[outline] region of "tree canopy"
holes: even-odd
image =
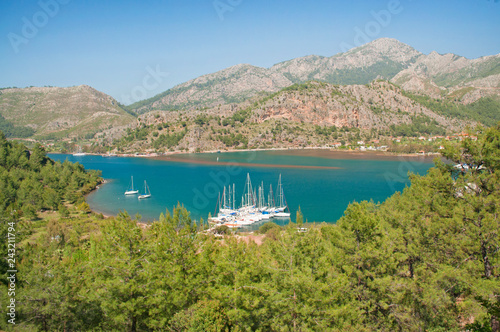
[[[478,130],[477,141],[467,138],[458,145],[449,145],[444,152],[450,163],[438,162],[425,176],[411,175],[411,185],[382,203],[353,202],[336,224],[321,224],[298,233],[298,224],[292,223],[282,228],[269,224],[261,230],[267,234],[262,244],[248,243],[233,235],[213,236],[206,232],[202,222],[193,221],[184,207],[178,206],[147,227],[141,227],[125,212],[113,218],[104,219],[83,212],[80,217],[63,217],[41,222],[40,228],[30,230],[25,216],[19,220],[20,238],[18,295],[20,323],[16,328],[29,330],[226,331],[498,331],[500,287],[499,277],[500,251],[498,210],[500,206],[500,125],[486,131]],[[27,155],[19,145],[2,140],[0,150],[0,191],[9,201],[2,211],[12,204],[44,209],[51,200],[35,194],[47,186],[54,189],[53,204],[75,198],[54,184],[70,183],[71,191],[84,189],[93,175],[77,164],[53,163],[43,155],[43,149]],[[302,223],[303,215],[297,212],[297,222]],[[4,317],[1,328],[9,329]]]

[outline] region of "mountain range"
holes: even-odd
[[[441,55],[435,52],[426,55],[395,39],[381,38],[347,52],[328,57],[312,55],[278,63],[270,68],[261,68],[246,64],[237,65],[212,74],[205,75],[176,86],[149,99],[129,105],[128,109],[141,113],[154,110],[191,109],[209,107],[214,107],[220,104],[237,103],[257,95],[276,92],[295,83],[302,83],[312,80],[316,80],[339,85],[367,84],[376,79],[384,79],[401,86],[404,90],[421,93],[435,97],[458,93],[460,101],[470,104],[482,97],[500,94],[500,54],[476,59],[468,59],[452,54]]]
[[[201,111],[223,118],[231,117],[236,112],[247,110],[252,112],[255,123],[261,124],[270,119],[280,119],[323,126],[353,127],[363,129],[387,130],[391,125],[412,124],[416,117],[422,116],[433,121],[435,125],[448,130],[458,130],[469,124],[480,122],[488,125],[496,121],[500,103],[500,55],[487,56],[476,59],[468,59],[457,55],[432,53],[426,55],[395,39],[383,38],[330,57],[312,55],[281,62],[269,68],[241,64],[185,82],[153,97],[127,106],[122,105],[113,98],[86,85],[65,88],[51,87],[10,88],[0,89],[0,128],[7,126],[11,133],[28,132],[11,130],[16,127],[33,131],[35,138],[77,138],[106,137],[110,139],[123,136],[126,128],[135,128],[151,121],[148,112],[168,122],[184,113],[187,119],[195,119]],[[305,89],[303,83],[318,81]],[[180,111],[171,116],[163,111]]]

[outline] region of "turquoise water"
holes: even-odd
[[[307,155],[302,151],[266,151],[205,154],[196,154],[177,156],[173,159],[183,158],[184,162],[163,160],[155,160],[144,158],[87,156],[79,157],[53,154],[49,156],[56,160],[67,160],[81,163],[85,168],[101,170],[107,182],[88,196],[87,201],[94,210],[113,215],[125,210],[132,216],[140,213],[143,221],[158,219],[159,215],[167,209],[171,210],[178,202],[184,205],[195,219],[202,218],[206,220],[209,212],[214,214],[217,198],[223,186],[236,183],[236,202],[240,202],[247,173],[249,173],[254,187],[263,182],[267,194],[271,183],[275,192],[279,174],[281,174],[284,192],[293,220],[299,204],[306,220],[310,222],[334,222],[339,219],[350,202],[371,199],[375,202],[382,202],[396,191],[401,191],[409,182],[407,175],[408,171],[424,175],[432,165],[432,160],[426,159],[380,158],[368,155],[329,154],[324,152],[312,152]],[[131,176],[134,176],[134,186],[142,193],[145,179],[153,195],[150,199],[138,200],[136,196],[125,196],[124,193],[129,185]],[[339,167],[337,169],[289,168],[301,166]],[[224,164],[226,162],[235,163],[230,165]]]

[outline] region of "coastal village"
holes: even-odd
[[[291,144],[290,146],[282,148],[254,149],[255,151],[274,150],[309,149],[313,150],[319,149],[335,151],[368,152],[385,152],[391,154],[411,154],[418,155],[435,154],[444,149],[444,143],[452,141],[461,141],[467,137],[476,142],[477,136],[469,134],[465,132],[459,132],[451,135],[443,136],[438,135],[434,136],[404,137],[388,137],[379,139],[363,140],[358,141],[354,144],[335,142],[321,146],[302,146]],[[107,156],[140,157],[155,157],[186,153],[201,153],[193,149],[162,152],[156,152],[152,149],[130,153],[119,153],[116,149],[105,153],[93,152],[92,147],[95,143],[91,140],[79,142],[78,143],[71,139],[63,139],[62,142],[53,143],[49,142],[40,143],[50,152],[55,153],[71,153],[80,149],[83,153]],[[249,149],[234,149],[226,148],[221,150],[203,151],[205,153],[214,153],[244,151],[249,151]],[[24,140],[29,144],[39,143],[37,140],[31,139]],[[410,146],[412,150],[404,149]]]

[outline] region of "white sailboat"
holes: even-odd
[[[225,186],[218,198],[215,212],[218,216],[210,217],[209,222],[216,224],[222,224],[232,228],[238,228],[253,224],[264,220],[268,220],[274,218],[290,218],[289,210],[284,193],[280,175],[277,188],[276,202],[271,184],[268,197],[267,203],[265,198],[264,183],[256,188],[252,188],[252,186],[249,173],[247,177],[241,201],[241,206],[236,209],[235,190],[235,186],[226,188]],[[218,213],[216,208],[219,207]]]
[[[124,194],[127,195],[134,195],[139,193],[139,191],[138,190],[134,190],[133,181],[133,175],[131,178],[131,187],[128,187],[130,188],[126,190]]]
[[[139,195],[138,198],[139,199],[143,199],[152,197],[151,196],[151,194],[148,186],[147,185],[146,181],[144,181],[144,193],[143,195]]]
[[[290,213],[286,212],[284,212],[288,207],[285,200],[281,180],[281,174],[279,175],[278,188],[278,202],[277,213],[275,213],[276,218],[277,217],[290,217]]]

